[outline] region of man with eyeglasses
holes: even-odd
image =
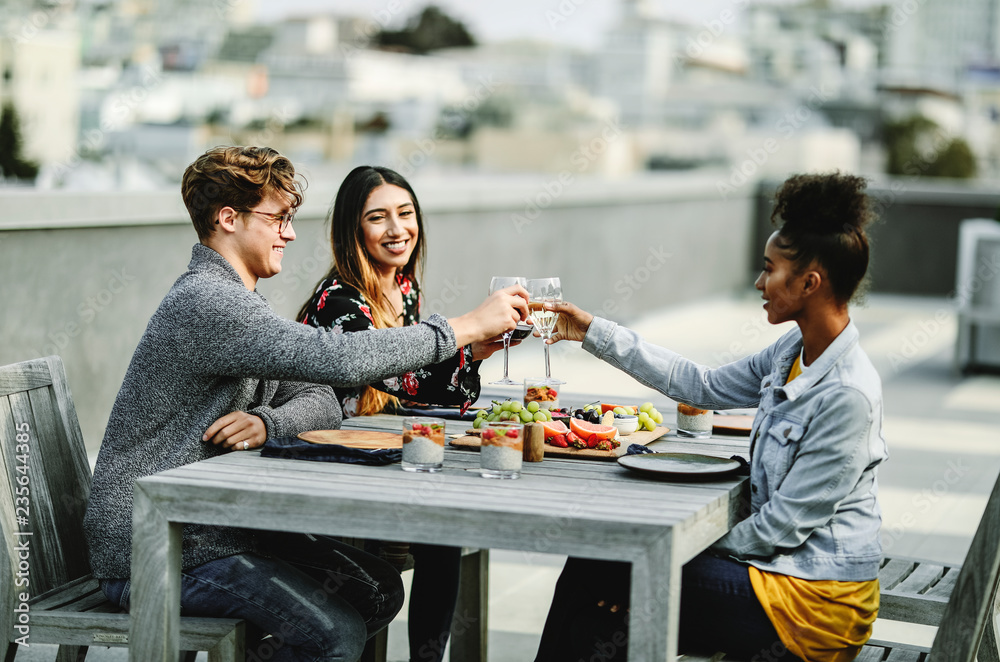
[[[264,147],[220,147],[207,151],[185,170],[181,193],[199,238],[188,267],[164,298],[139,342],[114,405],[98,457],[85,523],[92,572],[111,601],[127,609],[130,589],[132,485],[137,478],[232,451],[259,449],[268,437],[294,436],[306,430],[339,428],[342,415],[332,386],[357,386],[448,359],[464,345],[510,331],[527,313],[527,292],[514,287],[491,296],[474,311],[448,321],[436,314],[420,325],[339,335],[278,317],[256,291],[257,281],[279,274],[285,246],[295,239],[292,217],[304,198],[292,163],[272,149]],[[270,535],[236,528],[186,525],[183,532],[181,604],[184,614],[241,618],[247,622],[247,658],[289,661],[322,659],[357,660],[368,638],[389,623],[402,605],[403,591],[398,573],[382,560],[328,538],[284,533]]]

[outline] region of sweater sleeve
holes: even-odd
[[[387,378],[370,382],[371,387],[401,398],[426,404],[443,405],[469,405],[479,397],[480,381],[478,370],[479,363],[472,360],[471,348],[464,347],[445,360],[402,371]],[[370,310],[361,296],[354,289],[338,286],[321,290],[314,296],[304,321],[308,324],[327,328],[336,333],[368,332],[375,329]],[[358,391],[351,389],[337,389],[344,411],[350,410],[350,404],[344,401],[358,396]]]
[[[434,315],[421,324],[405,328],[375,329],[362,333],[340,334],[284,319],[274,313],[260,295],[220,280],[218,289],[178,287],[171,291],[173,313],[158,322],[179,329],[174,338],[176,356],[188,361],[193,372],[202,374],[313,382],[335,386],[350,386],[369,383],[447,359],[457,351],[453,329],[442,316]]]
[[[259,416],[265,423],[268,437],[294,436],[304,431],[320,429],[339,429],[342,419],[341,408],[333,389],[329,386],[302,382],[284,381],[279,384],[274,395],[269,403],[250,409],[249,413]]]

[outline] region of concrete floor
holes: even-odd
[[[882,375],[885,405],[885,431],[892,457],[880,470],[880,498],[884,514],[883,541],[887,553],[961,563],[1000,468],[1000,376],[962,376],[952,366],[957,322],[949,304],[943,300],[872,296],[864,307],[856,308],[852,315],[861,332],[862,344]],[[742,297],[713,299],[694,305],[654,311],[630,324],[649,340],[671,348],[696,361],[717,365],[763,348],[787,329],[767,326],[756,293]],[[523,662],[532,660],[562,558],[533,556],[530,560],[515,552],[494,551],[491,555],[490,600],[490,662]],[[662,412],[670,411],[670,401],[566,342],[552,347],[552,374],[567,381],[566,392],[616,392],[629,402],[653,401]],[[516,379],[544,374],[541,341],[531,338],[510,351],[510,375]],[[389,659],[398,662],[406,659],[405,609],[389,629]],[[54,660],[54,647],[35,646],[19,651],[17,662]],[[483,384],[502,375],[502,358],[499,354],[483,365]],[[94,648],[88,660],[126,660],[124,650]],[[929,642],[933,629],[904,627],[899,635]],[[521,397],[516,387],[487,387],[486,398],[509,395]],[[892,623],[878,624],[892,630]]]

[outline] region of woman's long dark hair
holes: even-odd
[[[370,308],[375,328],[386,328],[393,325],[395,321],[387,294],[379,289],[378,271],[366,249],[361,225],[362,215],[368,199],[375,189],[385,184],[397,186],[407,191],[413,203],[418,229],[417,237],[409,262],[397,273],[407,278],[417,287],[426,253],[422,213],[416,196],[411,186],[403,176],[391,169],[377,166],[358,166],[346,176],[337,192],[332,208],[328,217],[333,258],[332,270],[322,279],[336,278],[342,283],[358,290],[365,298]],[[381,412],[395,398],[370,387],[364,387],[356,414],[360,415]],[[297,314],[297,319],[304,321],[314,294],[306,301]]]

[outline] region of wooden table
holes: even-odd
[[[723,535],[737,520],[744,478],[704,483],[678,483],[649,480],[611,462],[547,459],[540,463],[525,463],[520,480],[491,481],[478,476],[478,453],[448,450],[441,474],[417,474],[401,471],[398,465],[381,467],[263,458],[257,452],[235,452],[137,480],[134,495],[130,660],[176,662],[178,650],[181,524],[192,523],[376,538],[632,561],[632,617],[630,621],[630,660],[672,660],[676,656],[681,566]],[[726,456],[746,449],[746,439],[690,441],[668,440],[657,443],[659,450],[697,450]],[[399,418],[381,416],[350,420],[349,427],[399,430]],[[447,432],[460,432],[469,425],[450,420]]]

